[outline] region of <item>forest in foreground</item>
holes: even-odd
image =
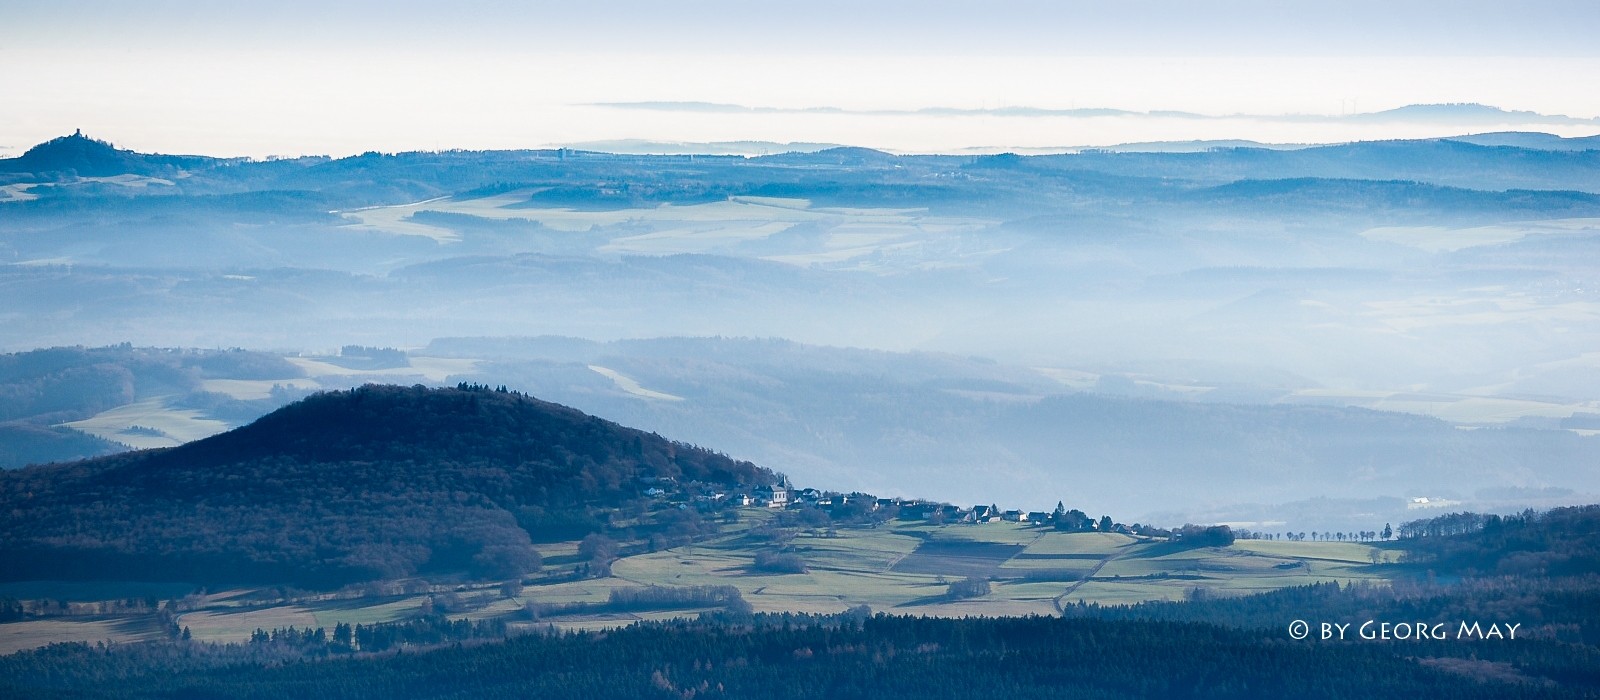
[[[427,615],[403,622],[311,629],[258,630],[248,643],[214,644],[185,639],[129,645],[58,644],[0,658],[0,692],[15,697],[153,698],[393,697],[492,698],[553,694],[637,698],[959,697],[982,691],[1070,698],[1263,698],[1287,697],[1600,698],[1600,575],[1592,570],[1600,522],[1600,506],[1505,517],[1455,514],[1405,524],[1405,557],[1425,575],[1389,586],[1318,584],[1251,596],[1122,606],[1074,605],[1062,617],[934,618],[882,614],[861,606],[836,615],[750,613],[735,601],[695,619],[643,622],[619,629],[567,631]],[[1350,626],[1342,640],[1316,632],[1323,622]],[[1293,622],[1311,622],[1312,632],[1300,639]],[[1418,625],[1434,630],[1419,640]]]
[[[636,625],[622,630],[527,636],[490,644],[457,643],[424,653],[391,653],[364,659],[282,660],[266,653],[271,645],[294,645],[288,639],[226,650],[171,647],[126,650],[63,646],[5,658],[1,666],[9,692],[29,697],[157,698],[162,697],[492,698],[554,695],[595,697],[890,698],[963,697],[975,690],[1068,698],[1427,697],[1450,698],[1594,697],[1599,679],[1574,667],[1567,683],[1480,672],[1510,665],[1448,656],[1413,662],[1418,650],[1401,642],[1324,644],[1290,641],[1286,636],[1198,623],[1045,618],[937,619],[856,613],[825,617],[782,615]],[[1472,654],[1498,658],[1527,642],[1471,641]]]

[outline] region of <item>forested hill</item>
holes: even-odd
[[[0,173],[72,174],[83,177],[103,177],[120,175],[169,176],[214,166],[225,161],[221,159],[198,156],[177,156],[146,154],[120,149],[107,142],[85,136],[80,132],[56,138],[34,146],[18,158],[0,159]]]
[[[315,395],[269,414],[246,427],[149,456],[153,476],[171,471],[206,471],[260,457],[288,458],[297,462],[344,463],[348,462],[512,465],[541,478],[541,503],[555,497],[585,499],[617,497],[641,476],[661,476],[728,483],[750,483],[761,478],[763,470],[699,449],[691,448],[520,393],[469,387],[439,389],[370,385],[355,389]]]
[[[265,416],[249,426],[176,448],[0,473],[0,540],[9,579],[128,577],[155,580],[286,582],[325,586],[432,570],[470,570],[485,576],[512,576],[538,566],[531,540],[550,514],[619,506],[637,498],[657,476],[730,487],[771,483],[774,474],[761,468],[516,393],[472,387],[441,389],[368,386],[348,391],[319,394]]]

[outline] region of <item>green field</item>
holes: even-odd
[[[205,610],[179,615],[178,624],[191,630],[193,638],[201,641],[234,642],[247,640],[255,629],[271,629],[290,626],[301,628],[317,626],[317,617],[310,609],[296,605],[278,607],[240,612]]]
[[[1027,546],[1023,555],[1037,555],[1106,556],[1114,553],[1123,548],[1138,542],[1136,538],[1124,534],[1091,532],[1079,533],[1067,533],[1049,532]]]
[[[1383,562],[1390,563],[1398,561],[1399,550],[1382,546],[1350,542],[1300,542],[1253,540],[1239,540],[1232,548],[1266,555],[1297,559],[1337,561],[1358,564],[1371,564],[1373,552],[1377,552]]]
[[[362,600],[338,601],[308,606],[318,626],[331,628],[340,623],[349,624],[369,624],[393,621],[415,615],[423,605],[424,596],[415,596],[374,604]]]
[[[61,424],[100,438],[141,449],[172,447],[220,433],[229,427],[222,421],[206,418],[199,410],[168,408],[169,397],[155,397],[107,410],[86,419]]]
[[[1061,533],[1022,524],[1000,524],[934,526],[909,524],[840,532],[837,538],[800,536],[793,541],[794,552],[810,567],[805,574],[769,574],[750,571],[754,552],[729,544],[708,543],[624,559],[613,566],[614,575],[633,584],[672,586],[729,584],[738,587],[756,610],[838,611],[855,605],[934,615],[1053,613],[1058,597],[1113,603],[1180,599],[1192,588],[1203,588],[1212,594],[1233,595],[1330,580],[1345,581],[1381,579],[1371,562],[1370,552],[1391,553],[1365,544],[1241,541],[1228,548],[1181,549],[1165,543],[1109,533]],[[944,599],[945,583],[971,575],[984,575],[996,580],[988,597],[961,601]]]
[[[158,639],[165,636],[151,617],[81,619],[52,619],[30,620],[0,624],[0,655],[61,642],[97,642],[106,641],[124,643]]]

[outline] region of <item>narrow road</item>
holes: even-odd
[[[1064,614],[1063,602],[1066,598],[1090,580],[1102,570],[1106,564],[1122,557],[1129,545],[1125,545],[1114,552],[1101,559],[1095,566],[1080,579],[1069,586],[1059,595],[1053,599],[1053,604],[1058,614]]]

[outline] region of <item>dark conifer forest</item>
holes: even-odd
[[[273,697],[366,698],[511,698],[547,696],[623,698],[961,698],[980,692],[999,695],[1074,698],[1546,698],[1595,697],[1600,690],[1591,674],[1561,685],[1524,679],[1468,679],[1443,664],[1417,663],[1414,650],[1398,645],[1315,645],[1198,623],[1039,618],[943,619],[873,616],[859,612],[827,617],[785,615],[644,624],[612,632],[525,636],[494,644],[460,643],[433,651],[353,659],[297,636],[263,634],[253,644],[225,649],[195,648],[102,649],[69,644],[0,659],[0,689],[29,696],[104,698]],[[323,656],[318,661],[289,652],[310,647]]]

